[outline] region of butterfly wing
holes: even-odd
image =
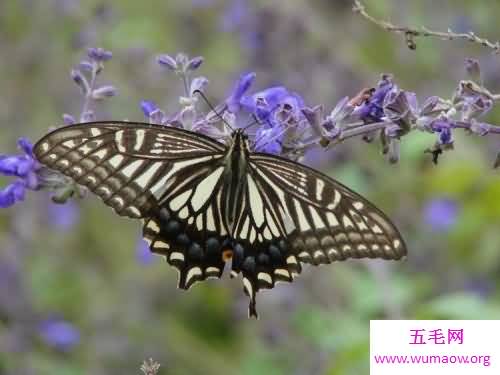
[[[56,130],[43,137],[34,147],[34,152],[40,162],[72,178],[78,183],[85,186],[102,198],[105,204],[109,205],[120,215],[136,218],[146,218],[154,208],[158,208],[168,180],[182,170],[206,164],[216,157],[221,155],[225,146],[205,136],[175,128],[141,123],[123,122],[99,122],[66,126]]]
[[[311,168],[276,156],[255,153],[251,155],[250,160],[245,205],[249,207],[243,211],[235,227],[234,237],[246,250],[244,257],[257,260],[251,269],[242,267],[245,291],[251,298],[250,310],[255,309],[255,294],[260,289],[274,287],[276,281],[292,281],[294,274],[300,273],[302,262],[317,265],[350,258],[370,258],[399,259],[406,255],[406,247],[400,233],[385,214],[364,198],[333,179]]]
[[[35,154],[40,162],[71,177],[78,183],[87,187],[99,196],[120,215],[144,220],[143,235],[153,252],[164,255],[169,263],[180,271],[179,287],[187,289],[195,282],[210,277],[220,277],[224,265],[220,254],[228,233],[226,225],[219,210],[222,191],[221,160],[226,147],[206,136],[176,128],[141,123],[121,122],[100,122],[74,125],[58,129],[42,138],[34,147]]]

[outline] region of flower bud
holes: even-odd
[[[76,121],[74,117],[72,115],[68,114],[63,114],[62,118],[65,125],[71,125],[76,123]]]
[[[177,62],[174,58],[167,54],[163,54],[158,56],[157,55],[156,61],[161,65],[167,68],[172,71],[176,71],[178,68]]]
[[[89,85],[86,78],[85,77],[80,70],[75,69],[71,69],[71,77],[75,83],[79,86],[84,94],[87,94],[89,90]]]
[[[204,61],[204,58],[200,56],[198,56],[193,58],[188,62],[187,66],[187,70],[192,71],[196,70],[201,66]]]
[[[96,89],[92,92],[92,98],[96,100],[103,100],[103,99],[115,96],[117,93],[117,89],[114,87],[110,85],[106,86],[103,86]]]
[[[92,60],[98,62],[102,62],[110,60],[112,57],[112,52],[110,51],[105,50],[102,48],[88,48],[87,53],[88,57]]]

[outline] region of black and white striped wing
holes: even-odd
[[[213,164],[214,160],[222,155],[225,146],[207,137],[175,128],[141,123],[123,122],[98,122],[72,125],[55,130],[38,141],[34,148],[34,152],[40,162],[51,168],[71,177],[78,183],[85,186],[102,198],[105,203],[110,206],[120,215],[136,218],[148,217],[154,209],[159,207],[168,182],[172,183],[177,175],[184,170]]]
[[[220,277],[224,267],[221,252],[227,242],[228,230],[220,211],[223,181],[221,177],[223,169],[222,160],[226,147],[209,137],[175,128],[141,123],[121,122],[101,122],[73,125],[59,129],[44,137],[35,145],[34,152],[40,162],[73,178],[76,182],[85,186],[98,195],[119,214],[144,221],[143,234],[152,251],[165,256],[167,261],[179,270],[179,288],[187,289],[195,282],[211,277]]]
[[[251,154],[247,193],[244,205],[248,208],[243,210],[235,228],[234,238],[245,248],[245,259],[255,259],[255,265],[252,261],[249,268],[242,267],[245,291],[249,294],[253,302],[257,291],[262,288],[273,288],[276,281],[292,281],[292,276],[300,272],[302,262],[317,265],[350,258],[370,258],[399,259],[406,255],[406,248],[401,235],[385,214],[364,198],[333,179],[311,168],[282,158],[265,154]]]
[[[403,239],[395,226],[385,214],[371,203],[339,182],[311,168],[285,159],[263,154],[253,154],[251,163],[263,193],[274,197],[275,207],[282,211],[283,225],[294,252],[301,261],[317,265],[323,263],[350,258],[370,258],[399,259],[406,255],[406,249]]]

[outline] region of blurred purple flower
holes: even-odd
[[[454,98],[455,103],[460,104],[464,120],[469,119],[472,117],[479,117],[484,115],[492,109],[493,105],[493,101],[491,97],[483,92],[483,88],[472,82],[465,81],[460,83]]]
[[[143,113],[148,119],[150,123],[156,124],[160,124],[164,125],[167,121],[165,113],[159,108],[155,102],[147,100],[143,100],[140,102],[140,106]]]
[[[225,7],[220,18],[220,27],[223,32],[229,32],[235,34],[239,34],[240,38],[240,45],[245,48],[256,57],[259,53],[258,49],[262,44],[262,33],[258,32],[267,24],[266,15],[261,12],[252,11],[251,4],[248,0],[230,0]]]
[[[150,118],[151,114],[156,110],[160,108],[157,105],[154,101],[147,100],[143,100],[140,102],[140,106],[142,111],[146,117]]]
[[[470,58],[466,58],[465,61],[465,68],[468,75],[472,80],[478,84],[482,85],[482,77],[480,65],[478,60],[476,59]]]
[[[178,65],[176,59],[171,56],[167,54],[160,54],[162,55],[158,55],[156,59],[158,63],[162,66],[163,66],[172,71],[174,71],[178,69]]]
[[[105,50],[102,48],[97,48],[91,47],[93,48],[88,48],[87,53],[88,57],[92,60],[98,62],[102,62],[110,60],[112,57],[112,52],[110,51]]]
[[[261,126],[257,129],[254,144],[254,151],[281,154],[285,133],[288,129],[292,127],[296,128],[302,120],[307,121],[303,113],[303,109],[305,108],[303,99],[297,94],[289,91],[284,87],[280,86],[268,88],[252,95],[244,95],[255,77],[254,72],[241,77],[236,86],[231,96],[226,102],[230,112],[241,111],[252,114],[261,122]]]
[[[36,190],[39,184],[39,179],[36,172],[42,167],[34,157],[33,152],[33,146],[31,142],[25,138],[18,139],[18,147],[26,154],[22,155],[0,155],[0,173],[7,176],[14,176],[19,178],[0,191],[0,207],[5,208],[13,205],[18,201],[22,201],[25,196],[25,189],[29,189]]]
[[[136,248],[136,259],[138,263],[144,265],[148,265],[152,264],[155,260],[155,256],[151,252],[147,243],[141,238],[140,238],[137,243]]]
[[[453,126],[455,125],[453,121],[445,118],[438,118],[432,121],[430,125],[430,129],[434,132],[438,134],[438,143],[441,145],[450,145],[453,143],[452,130]]]
[[[457,201],[447,198],[435,198],[426,204],[423,210],[423,216],[425,224],[429,225],[434,231],[448,231],[455,224],[459,213],[459,207]]]
[[[86,95],[90,89],[88,80],[86,78],[81,71],[76,69],[72,69],[70,73],[73,80],[76,84],[78,86],[79,86],[83,94]]]
[[[229,112],[234,113],[238,112],[241,107],[241,101],[245,93],[250,87],[255,79],[256,75],[254,72],[252,72],[241,75],[236,84],[232,92],[226,100],[226,104]]]
[[[80,69],[87,72],[92,72],[93,68],[93,64],[91,62],[84,60],[82,60],[79,64]]]
[[[268,122],[271,126],[280,124],[283,119],[277,119],[275,115],[279,112],[280,107],[288,112],[288,114],[296,118],[303,117],[302,110],[305,107],[303,99],[297,94],[289,91],[284,86],[276,86],[261,91],[250,96],[243,96],[240,101],[241,106],[248,112],[253,113],[259,120]]]
[[[223,13],[221,22],[223,31],[230,32],[236,31],[240,27],[244,24],[245,17],[248,13],[248,4],[246,0],[231,0],[228,5],[225,9]]]
[[[0,207],[5,208],[9,207],[13,205],[18,201],[24,200],[25,194],[25,186],[22,180],[17,180],[0,190]]]
[[[69,201],[64,204],[56,204],[50,203],[48,209],[48,217],[51,224],[57,229],[64,231],[71,229],[75,225],[76,225],[79,219],[79,206],[72,201]]]
[[[391,77],[387,75],[383,75],[381,80],[378,84],[377,88],[373,92],[372,94],[365,102],[355,109],[354,114],[358,115],[365,123],[369,123],[382,121],[382,119],[384,116],[384,109],[383,107],[384,101],[388,93],[395,87]]]
[[[92,98],[95,100],[102,100],[106,98],[112,97],[117,95],[117,90],[114,86],[108,85],[107,85],[97,88],[92,91]]]
[[[190,85],[190,89],[189,90],[190,96],[194,96],[195,95],[197,91],[203,91],[204,87],[209,83],[209,80],[205,77],[201,76],[193,79]]]
[[[74,325],[64,320],[56,318],[48,318],[39,325],[39,335],[45,344],[60,351],[69,351],[75,347],[80,341],[80,332]]]
[[[476,121],[475,119],[471,119],[470,126],[470,131],[480,136],[484,136],[488,134],[491,131],[492,127],[490,124]]]
[[[72,115],[64,113],[62,117],[65,125],[72,125],[76,123],[76,120]]]
[[[255,137],[254,151],[259,152],[263,152],[273,154],[280,154],[282,150],[282,145],[284,133],[282,126],[271,127],[267,127],[261,126],[257,131]]]
[[[192,71],[196,70],[201,66],[204,61],[204,59],[202,56],[198,56],[193,58],[187,63],[186,69],[190,71]]]

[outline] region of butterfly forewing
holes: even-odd
[[[281,158],[263,154],[254,154],[251,158],[251,164],[262,182],[260,186],[277,208],[283,212],[281,226],[287,227],[287,241],[293,253],[300,261],[317,265],[337,260],[368,257],[372,258],[399,259],[406,254],[406,247],[397,229],[385,215],[372,204],[340,183],[317,171],[297,163]]]
[[[205,136],[192,137],[193,133],[173,128],[154,125],[123,122],[103,122],[74,125],[59,129],[42,138],[35,146],[34,151],[39,161],[51,168],[59,171],[71,177],[80,184],[85,186],[102,198],[104,202],[114,208],[118,214],[135,218],[147,217],[158,205],[167,183],[183,170],[195,168],[200,164],[222,153],[225,146]]]

